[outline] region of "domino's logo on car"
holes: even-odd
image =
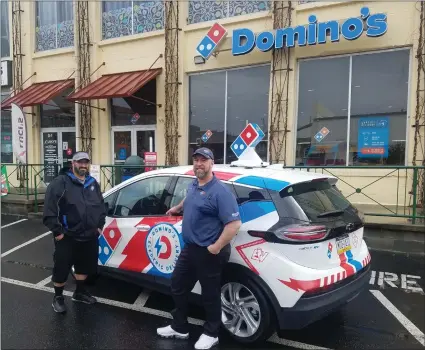
[[[227,30],[222,26],[218,23],[215,23],[211,28],[206,35],[197,46],[196,50],[204,59],[208,59],[221,42],[227,35]]]
[[[231,145],[231,149],[236,156],[240,158],[243,153],[250,147],[255,148],[258,144],[263,139],[265,135],[259,126],[255,123],[249,123],[239,135],[236,139]]]

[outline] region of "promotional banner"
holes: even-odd
[[[100,175],[100,165],[95,164],[91,164],[90,167],[90,174],[93,178],[97,179],[96,180],[99,184],[99,186],[101,182]]]
[[[10,188],[8,179],[6,166],[2,165],[1,168],[1,196],[6,196],[10,192]]]
[[[157,163],[157,153],[155,152],[146,152],[144,153],[145,167],[145,172],[151,171],[156,169]]]
[[[13,152],[19,163],[27,164],[27,135],[26,120],[23,112],[21,108],[12,102],[11,107],[12,131],[12,136]]]
[[[358,141],[358,158],[388,158],[389,138],[389,122],[388,117],[368,117],[368,118],[359,118]]]

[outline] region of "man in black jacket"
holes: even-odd
[[[52,279],[54,283],[55,294],[52,305],[55,312],[64,313],[66,309],[63,294],[64,286],[73,265],[74,267],[77,286],[71,300],[93,305],[96,301],[84,287],[84,283],[88,275],[94,274],[97,270],[98,258],[98,237],[102,230],[105,223],[106,212],[103,197],[99,185],[95,179],[89,175],[89,169],[90,159],[88,154],[84,152],[77,152],[72,158],[72,167],[69,171],[59,174],[49,185],[46,191],[43,218],[43,222],[53,234],[55,247],[54,256],[54,265]]]

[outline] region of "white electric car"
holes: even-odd
[[[222,280],[222,312],[223,328],[239,342],[248,344],[266,339],[275,331],[286,329],[299,329],[322,318],[356,297],[366,287],[370,277],[370,254],[363,237],[364,221],[361,213],[346,200],[336,187],[337,179],[330,176],[295,170],[284,170],[274,166],[254,168],[214,165],[215,176],[224,182],[237,198],[243,224],[239,232],[232,242],[232,252]],[[143,173],[121,183],[104,194],[107,211],[106,225],[99,239],[99,271],[164,293],[170,294],[170,278],[179,254],[184,244],[181,234],[182,216],[166,216],[166,211],[184,199],[188,185],[195,179],[191,166],[177,166]],[[193,302],[200,301],[201,288],[198,281],[192,292]]]

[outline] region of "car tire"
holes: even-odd
[[[222,328],[227,335],[238,342],[246,345],[259,343],[269,339],[275,330],[273,326],[274,315],[270,303],[258,284],[245,274],[237,274],[231,273],[223,276],[221,293],[222,307]],[[239,288],[239,298],[246,298],[251,295],[249,305],[255,305],[255,308],[250,307],[246,308],[241,306],[234,305],[232,311],[240,318],[248,311],[252,317],[251,320],[257,321],[258,326],[253,334],[252,332],[253,326],[249,332],[245,316],[241,326],[240,332],[235,327],[230,327],[233,316],[228,313],[229,301],[229,284],[233,293]],[[244,332],[243,328],[246,328],[246,332]]]

